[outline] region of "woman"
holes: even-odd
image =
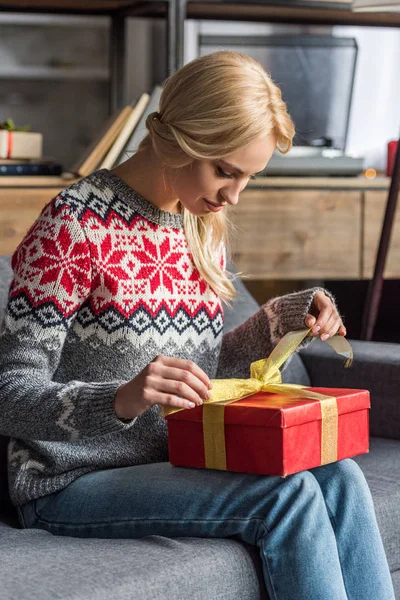
[[[148,134],[136,154],[114,170],[99,170],[63,191],[45,207],[12,258],[14,274],[1,341],[1,433],[10,436],[9,457],[10,493],[24,527],[41,527],[55,534],[88,537],[140,537],[154,534],[167,536],[234,537],[259,546],[269,597],[289,600],[336,599],[389,600],[395,597],[368,487],[356,462],[345,460],[284,478],[171,467],[168,462],[166,426],[159,406],[194,407],[208,396],[212,378],[248,377],[250,363],[267,355],[286,332],[308,326],[321,338],[347,333],[330,292],[317,287],[272,299],[242,325],[224,336],[222,302],[229,302],[236,294],[225,266],[226,218],[223,206],[236,204],[250,177],[264,169],[276,147],[287,153],[295,131],[278,88],[257,62],[237,53],[220,52],[194,60],[171,77],[165,85],[158,112],[147,117]]]

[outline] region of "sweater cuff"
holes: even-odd
[[[286,333],[307,328],[305,321],[305,317],[310,311],[315,293],[322,290],[331,300],[337,311],[337,308],[334,296],[326,289],[320,287],[316,287],[292,293],[279,297],[271,299],[262,306],[266,314],[270,324],[271,337],[274,347]],[[311,336],[307,336],[298,347],[298,350],[307,346],[315,338]]]
[[[312,288],[271,299],[262,306],[267,316],[270,326],[272,342],[274,346],[290,331],[293,331],[306,328],[304,320],[312,304],[313,298],[317,289]]]
[[[130,428],[138,417],[131,419],[120,419],[115,412],[114,405],[115,396],[120,386],[126,382],[124,379],[118,381],[93,383],[87,384],[85,391],[85,396],[90,414],[88,426],[91,430],[89,435],[96,436],[123,430]]]

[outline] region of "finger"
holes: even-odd
[[[332,337],[338,332],[341,322],[341,318],[336,316],[332,316],[327,322],[324,329],[321,333],[320,337],[324,341],[330,337]]]
[[[339,318],[338,314],[332,311],[330,315],[326,321],[325,325],[321,328],[320,334],[330,333],[329,332]]]
[[[162,365],[160,372],[161,377],[167,380],[179,381],[183,382],[196,392],[199,397],[203,399],[208,398],[209,389],[207,385],[204,385],[203,381],[193,374],[186,370],[168,366]]]
[[[163,367],[163,371],[161,372],[161,376],[154,377],[153,384],[156,389],[165,393],[171,393],[175,395],[181,396],[197,404],[202,404],[204,400],[208,399],[211,395],[210,391],[209,391],[200,380],[197,380],[198,383],[187,383],[183,378],[187,377],[188,372],[186,371],[169,367]],[[176,372],[176,377],[172,376],[172,372]],[[195,376],[189,375],[194,380],[196,380]]]
[[[306,316],[305,322],[306,326],[311,328],[311,330],[309,333],[310,336],[315,336],[319,335],[320,327],[318,326],[316,326],[316,318],[311,315],[311,316],[313,320],[313,324],[311,325],[307,324],[310,322],[311,324],[311,320],[307,320],[307,318],[309,315]]]
[[[346,336],[347,334],[347,330],[342,321],[338,332],[340,336]]]
[[[307,327],[311,327],[315,324],[316,320],[316,318],[312,315],[308,313],[306,316],[305,320],[305,324]]]
[[[161,356],[162,364],[168,366],[173,367],[187,371],[202,381],[205,386],[209,389],[211,389],[212,385],[210,380],[208,376],[197,364],[190,360],[183,359],[175,357]]]
[[[336,311],[333,311],[332,303],[328,299],[328,304],[323,306],[319,314],[316,322],[314,327],[320,327],[320,334],[325,331],[327,323],[332,316],[336,317],[338,316]]]
[[[163,406],[170,406],[176,408],[188,409],[196,407],[196,403],[180,397],[173,394],[160,392],[155,390],[152,391],[150,403],[153,404],[157,404]]]
[[[340,320],[341,319],[337,320],[334,326],[330,329],[328,333],[329,333],[329,337],[333,337],[334,335],[338,334],[340,325]]]

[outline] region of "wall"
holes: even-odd
[[[354,95],[350,117],[350,121],[348,141],[348,151],[363,154],[366,158],[365,167],[372,167],[382,169],[386,168],[386,150],[388,141],[400,138],[400,105],[399,101],[400,93],[400,30],[393,28],[333,27],[333,34],[339,36],[352,36],[356,38],[359,47],[358,64],[354,87]]]

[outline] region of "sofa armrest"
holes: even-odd
[[[354,360],[352,365],[349,369],[344,368],[344,358],[336,354],[330,346],[317,339],[299,353],[309,374],[312,386],[319,387],[330,387],[364,389],[369,390],[371,395],[370,432],[371,436],[400,439],[400,344],[349,340],[354,352]]]

